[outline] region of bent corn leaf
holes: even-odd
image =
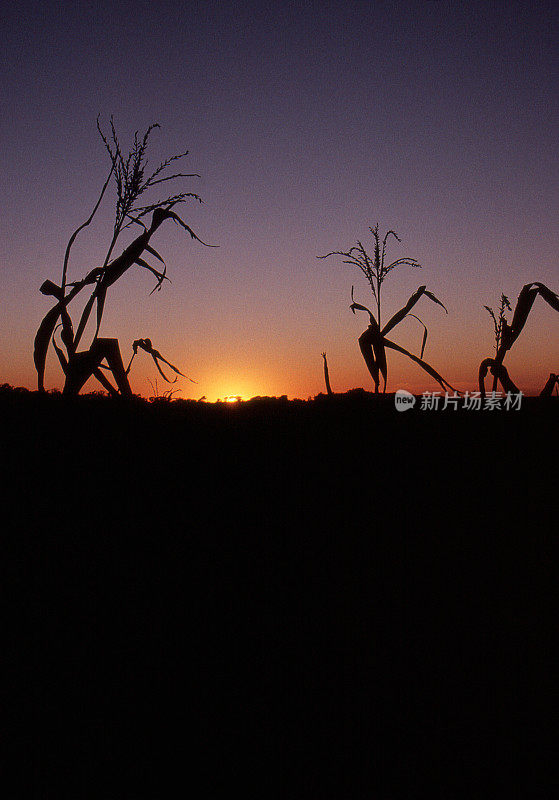
[[[425,295],[431,299],[434,302],[440,305],[445,311],[448,315],[448,311],[442,302],[431,292],[427,290],[424,291]]]
[[[384,342],[386,347],[393,349],[405,355],[415,362],[425,371],[434,378],[445,391],[449,388],[457,394],[457,390],[451,385],[433,368],[426,362],[411,353],[404,348],[386,339]]]
[[[409,298],[405,306],[395,313],[381,331],[384,335],[391,330],[405,318],[411,309],[418,301],[423,294],[426,293],[426,286],[420,286]]]

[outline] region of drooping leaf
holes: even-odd
[[[148,244],[146,244],[145,249],[162,263],[165,265],[165,261],[164,260],[158,253],[155,249]]]
[[[164,271],[162,272],[157,271],[141,258],[137,258],[135,263],[151,272],[157,279],[157,283],[156,285],[150,294],[153,294],[154,291],[159,291],[164,280],[171,280],[165,275],[166,266]]]
[[[53,333],[52,341],[53,347],[56,353],[59,360],[61,367],[66,375],[68,362],[62,350],[57,344],[55,339],[55,335]]]
[[[44,377],[48,348],[61,312],[61,304],[59,303],[47,313],[40,325],[35,336],[34,343],[34,360],[35,366],[38,376],[38,387],[39,391],[44,391]]]
[[[139,339],[134,341],[133,346],[134,354],[136,353],[138,348],[140,348],[151,355],[155,363],[158,370],[164,379],[168,382],[175,382],[168,379],[163,372],[158,362],[161,361],[168,365],[174,372],[192,382],[198,383],[182,373],[177,367],[172,364],[161,355],[159,351],[154,348],[150,339],[146,338],[147,339]]]
[[[542,297],[554,310],[559,311],[559,296],[543,284],[539,283],[533,284],[538,287],[539,292]]]
[[[372,346],[378,366],[379,371],[383,378],[384,384],[384,388],[386,387],[387,377],[387,363],[384,339],[380,332],[375,335]]]
[[[165,381],[169,383],[173,383],[177,381],[176,377],[172,380],[166,377],[166,376],[159,364],[157,357],[153,354],[152,353],[152,357],[156,366],[156,367],[161,375]]]
[[[417,320],[423,326],[424,330],[420,358],[423,358],[423,356],[426,344],[427,338],[428,333],[427,328],[420,318],[415,315],[410,313],[409,315]]]
[[[372,312],[366,307],[354,301],[354,287],[352,284],[351,292],[352,304],[351,302],[350,309],[354,315],[356,310],[362,310],[368,313],[372,323],[377,321],[376,320]]]
[[[96,292],[94,291],[85,306],[74,338],[74,342],[76,349],[82,336],[89,318],[96,296]]]
[[[434,302],[440,305],[445,311],[448,315],[448,311],[442,302],[436,298],[436,296],[431,292],[427,290],[424,291],[425,295],[431,299]]]
[[[426,362],[411,353],[402,347],[389,340],[385,339],[384,342],[385,346],[405,355],[415,362],[425,371],[434,378],[445,391],[449,388],[456,393],[457,391],[433,368]]]
[[[507,349],[510,349],[510,347],[518,337],[524,326],[538,293],[538,288],[531,284],[526,284],[522,289],[519,295],[516,306],[510,326],[510,340],[507,344]]]
[[[387,378],[387,367],[386,354],[384,344],[384,338],[380,332],[376,320],[371,315],[371,323],[368,328],[359,338],[359,344],[363,357],[371,375],[377,386],[379,385],[379,375],[382,375],[385,387]]]
[[[168,210],[164,212],[165,218],[169,218],[174,220],[178,224],[184,228],[190,235],[194,239],[200,242],[205,246],[210,247],[220,247],[217,245],[211,245],[204,242],[200,239],[186,223],[173,211]]]
[[[426,291],[426,286],[420,286],[409,298],[405,306],[395,313],[382,330],[382,334],[385,335],[404,319],[412,308]]]
[[[71,291],[56,304],[46,315],[42,321],[37,331],[34,342],[34,361],[38,376],[38,387],[39,391],[44,391],[44,375],[48,348],[57,323],[60,316],[74,297],[80,292],[84,285],[84,282],[79,282],[73,287]],[[73,344],[76,346],[77,342]]]
[[[423,356],[426,344],[428,332],[426,327],[425,326],[420,355],[421,360]]]
[[[372,342],[368,341],[363,334],[359,339],[359,344],[364,361],[372,377],[376,387],[379,387],[379,369],[372,347]]]
[[[495,378],[499,380],[505,391],[514,394],[518,394],[519,390],[511,379],[505,366],[496,359],[490,358],[486,358],[481,363],[479,368],[478,377],[479,387],[481,398],[485,400],[485,378],[489,369],[490,369]]]

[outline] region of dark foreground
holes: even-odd
[[[0,785],[6,798],[221,798],[240,793],[246,798],[493,798],[512,786],[512,797],[549,796],[549,770],[556,760],[553,741],[547,733],[554,677],[551,658],[557,612],[557,401],[525,401],[521,412],[395,412],[392,400],[359,393],[309,402],[266,400],[237,404],[115,402],[92,396],[74,400],[6,390],[0,392],[3,485],[2,582],[3,737],[0,758]]]

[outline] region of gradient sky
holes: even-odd
[[[538,280],[559,292],[558,72],[559,16],[556,2],[377,2],[373,0],[148,2],[24,1],[5,5],[2,15],[2,166],[0,382],[36,388],[32,353],[34,333],[52,301],[38,292],[46,277],[59,283],[67,238],[90,214],[109,169],[108,157],[95,127],[98,113],[105,126],[112,113],[123,145],[154,121],[162,125],[151,137],[151,164],[188,148],[182,169],[202,176],[176,183],[176,190],[196,191],[205,205],[184,204],[179,213],[204,240],[221,246],[206,250],[169,221],[151,241],[166,260],[172,283],[150,296],[152,276],[137,267],[129,271],[108,296],[101,334],[119,337],[125,362],[135,338],[150,337],[160,352],[198,382],[177,381],[178,397],[279,395],[306,398],[324,390],[321,351],[327,351],[333,391],[374,387],[356,344],[368,320],[349,311],[351,284],[360,303],[372,304],[364,275],[333,257],[320,261],[315,256],[370,241],[369,225],[397,231],[403,242],[391,241],[388,257],[414,256],[424,269],[399,268],[383,284],[385,321],[421,283],[442,299],[450,314],[424,298],[414,309],[430,329],[425,358],[457,389],[476,388],[479,361],[493,354],[493,326],[484,305],[497,307],[502,291],[514,302],[523,284]],[[538,298],[525,329],[506,360],[512,378],[525,393],[540,391],[550,371],[559,372],[559,315]],[[114,192],[111,188],[93,224],[77,238],[70,264],[70,279],[78,279],[103,260],[111,234]],[[388,390],[428,391],[440,388],[414,364],[390,353]],[[149,396],[158,374],[145,353],[136,359],[131,381],[134,392]],[[394,330],[393,339],[419,355],[422,327],[411,318]],[[47,365],[46,386],[61,388],[61,372],[52,351]],[[168,388],[159,377],[158,392]]]

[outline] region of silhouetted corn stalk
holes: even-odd
[[[423,295],[439,305],[448,313],[445,307],[425,285],[419,287],[410,297],[406,305],[393,315],[385,326],[381,329],[381,296],[382,284],[390,272],[397,266],[404,265],[421,268],[419,261],[406,256],[386,265],[386,249],[388,238],[392,235],[397,241],[401,241],[396,232],[389,230],[381,243],[378,224],[373,228],[368,228],[374,237],[374,253],[371,258],[360,241],[348,251],[333,251],[317,258],[336,255],[345,257],[343,263],[358,267],[365,275],[376,303],[376,316],[370,309],[354,301],[354,289],[352,285],[350,308],[354,314],[357,309],[369,313],[369,327],[359,338],[359,345],[363,358],[375,384],[375,393],[378,393],[381,376],[383,380],[383,393],[386,389],[387,373],[386,347],[395,350],[405,355],[416,363],[440,384],[444,390],[453,388],[443,377],[422,359],[427,339],[427,327],[411,310]],[[398,325],[406,316],[411,316],[420,322],[424,329],[420,358],[415,356],[400,346],[386,339],[386,334]]]
[[[498,316],[498,318],[492,308],[488,306],[484,306],[492,318],[494,326],[495,338],[495,352],[498,353],[502,338],[503,332],[507,323],[505,314],[506,310],[511,311],[510,303],[506,295],[501,294],[501,298]],[[494,392],[497,388],[497,383],[498,379],[497,375],[494,375],[493,388]]]
[[[333,394],[330,383],[328,366],[326,354],[324,351],[322,354],[323,359],[324,375],[327,393],[330,397]]]
[[[559,296],[543,284],[538,282],[534,282],[525,285],[520,292],[510,325],[506,320],[505,309],[512,310],[509,302],[505,295],[501,294],[501,301],[500,312],[498,320],[490,307],[484,306],[493,318],[495,328],[496,346],[496,353],[494,358],[483,359],[479,369],[479,387],[482,398],[485,398],[485,378],[489,369],[493,376],[493,392],[497,387],[499,381],[506,392],[520,392],[510,378],[506,369],[503,364],[503,360],[523,329],[536,298],[539,294],[554,310],[559,311]],[[551,394],[554,385],[552,372],[542,392]]]
[[[146,152],[151,132],[160,125],[151,125],[141,139],[135,133],[133,146],[126,159],[123,155],[111,116],[111,137],[105,136],[97,119],[97,127],[111,159],[111,168],[91,215],[71,236],[66,249],[60,287],[48,279],[41,287],[41,292],[56,299],[57,303],[47,314],[39,326],[34,343],[34,360],[38,376],[38,389],[44,392],[44,376],[48,346],[52,343],[66,377],[64,392],[71,394],[78,393],[90,375],[94,375],[110,393],[129,394],[128,370],[124,370],[117,340],[100,338],[99,333],[108,289],[121,278],[128,269],[135,265],[147,270],[157,279],[153,291],[160,289],[164,280],[168,280],[165,261],[150,244],[150,240],[162,223],[169,219],[184,228],[192,238],[207,246],[175,212],[172,208],[190,198],[203,202],[198,195],[190,192],[171,195],[162,200],[140,205],[139,198],[155,186],[176,178],[199,177],[195,174],[180,173],[164,176],[164,172],[171,163],[186,156],[188,151],[174,156],[161,163],[153,173],[146,177]],[[115,218],[111,240],[102,266],[94,268],[82,280],[68,283],[67,276],[71,248],[79,232],[90,224],[100,205],[111,177],[115,178],[116,194]],[[70,302],[87,286],[94,287],[84,308],[75,334],[67,308]],[[137,225],[144,230],[117,258],[111,260],[112,253],[122,232],[132,225]],[[96,326],[92,344],[88,350],[79,353],[77,349],[94,306],[96,306]],[[134,342],[134,356],[138,346],[150,353],[160,373],[167,380],[159,365],[159,361],[165,361],[177,374],[182,374],[151,347],[150,339]],[[105,360],[118,385],[116,390],[101,371],[104,367]],[[163,269],[157,269],[149,264],[142,255],[147,252],[163,265]],[[55,342],[55,332],[58,326],[62,327],[61,338],[66,352]],[[142,219],[150,214],[152,219],[148,227]]]

